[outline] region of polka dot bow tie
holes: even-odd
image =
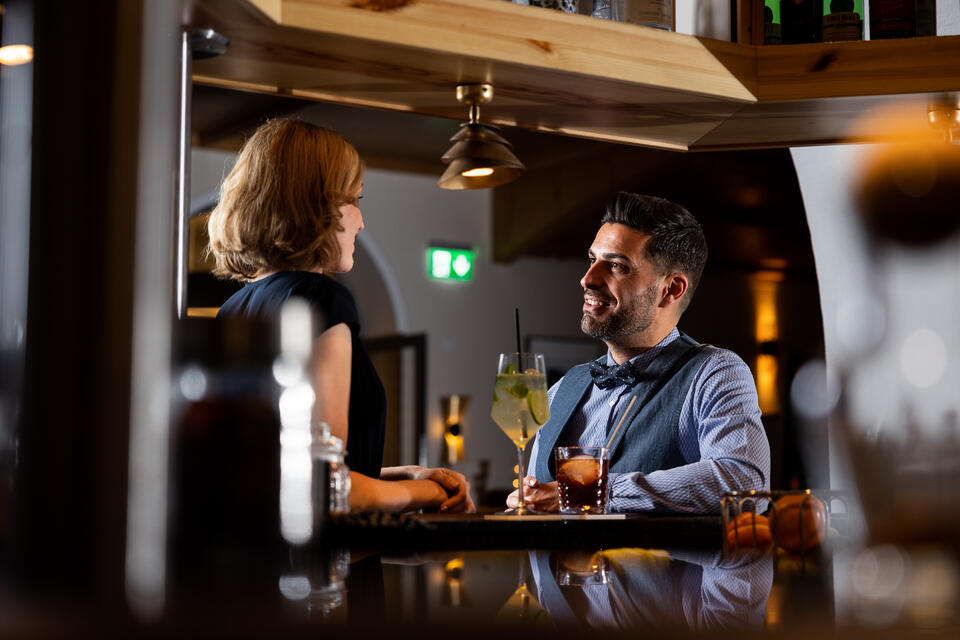
[[[608,366],[599,362],[591,362],[589,366],[593,382],[596,386],[602,389],[606,389],[624,385],[632,385],[636,384],[641,372],[634,366],[632,362],[628,361],[618,365]]]

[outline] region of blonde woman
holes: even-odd
[[[354,147],[334,131],[294,119],[275,119],[261,126],[246,142],[235,165],[221,187],[221,197],[209,220],[210,251],[217,263],[213,274],[247,283],[221,307],[219,314],[266,318],[275,315],[290,297],[305,298],[324,321],[313,341],[311,374],[316,396],[314,419],[326,421],[346,445],[352,482],[351,509],[474,511],[468,484],[461,474],[445,469],[428,469],[417,466],[382,468],[386,400],[383,386],[359,338],[359,321],[353,297],[345,287],[326,274],[348,272],[353,266],[356,237],[364,227],[359,201],[362,197],[363,165]]]

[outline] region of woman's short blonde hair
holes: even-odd
[[[336,264],[340,256],[335,232],[341,230],[339,206],[356,198],[362,184],[363,166],[356,149],[340,135],[325,128],[295,119],[282,118],[269,121],[257,129],[244,145],[232,170],[222,184],[219,203],[212,212],[208,224],[209,250],[215,260],[214,275],[249,282],[264,272],[284,270],[306,270]]]

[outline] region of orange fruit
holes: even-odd
[[[775,502],[773,514],[774,536],[779,546],[790,551],[799,552],[809,551],[819,546],[825,537],[828,525],[828,516],[826,507],[822,501],[812,494],[805,495],[791,495],[783,496]]]
[[[750,512],[739,515],[728,524],[726,533],[728,548],[765,548],[770,546],[773,540],[769,521],[766,517]]]

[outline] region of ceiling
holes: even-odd
[[[507,128],[502,131],[528,170],[522,179],[494,190],[494,259],[507,262],[523,256],[582,258],[586,239],[592,237],[607,197],[619,189],[666,197],[687,207],[702,222],[711,248],[711,267],[752,270],[770,268],[813,272],[813,259],[799,188],[788,149],[680,153]],[[267,118],[293,113],[338,131],[355,145],[368,166],[440,176],[445,166],[439,160],[457,129],[457,121],[400,112],[346,106],[198,85],[194,86],[192,117],[194,146],[237,150],[246,135]]]

